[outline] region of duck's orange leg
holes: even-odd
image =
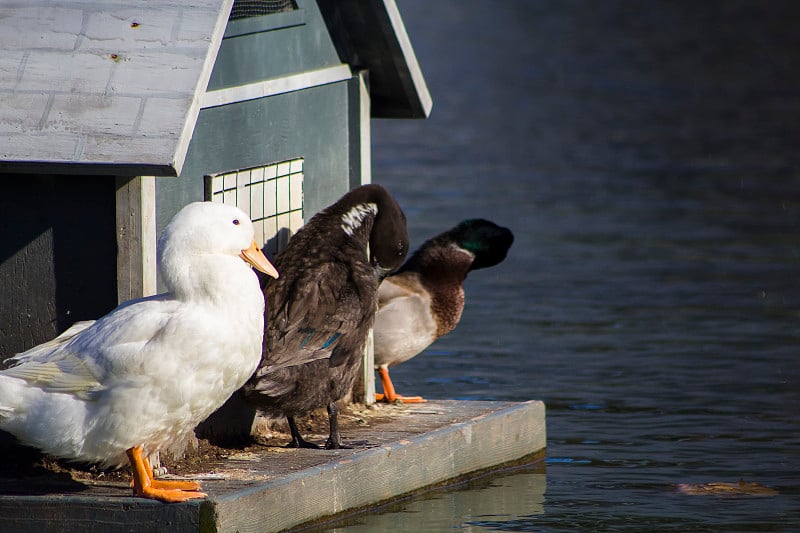
[[[147,457],[142,459],[151,482],[152,488],[169,489],[187,491],[199,491],[201,488],[201,484],[196,481],[159,480],[155,478],[151,465]]]
[[[206,497],[205,493],[199,492],[200,486],[199,482],[185,481],[177,481],[155,480],[148,460],[142,456],[142,447],[136,446],[126,451],[133,471],[133,489],[134,495],[169,502],[182,502],[190,499]]]
[[[375,394],[376,401],[384,401],[388,403],[398,402],[403,403],[423,403],[427,401],[421,396],[403,396],[396,393],[392,382],[389,375],[388,368],[380,367],[379,366],[378,371],[383,389],[383,394],[379,393]]]

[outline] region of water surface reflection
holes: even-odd
[[[383,508],[380,514],[367,517],[356,517],[348,519],[329,531],[347,531],[353,533],[383,531],[418,533],[424,531],[445,531],[459,528],[469,530],[471,526],[496,528],[530,516],[542,514],[546,482],[543,466],[539,466],[500,473],[473,481],[449,490],[430,493],[424,497],[401,502]]]
[[[521,1],[495,2],[402,0],[398,3],[435,100],[429,121],[377,121],[373,130],[374,179],[393,190],[406,211],[415,244],[465,218],[480,216],[514,229],[516,240],[504,264],[471,274],[466,285],[468,303],[459,328],[420,356],[391,372],[398,390],[427,397],[496,400],[543,399],[547,406],[549,464],[543,514],[525,511],[533,495],[520,488],[518,506],[486,511],[478,520],[471,511],[441,506],[431,513],[403,511],[364,518],[357,527],[396,530],[410,520],[421,530],[461,529],[531,531],[792,531],[800,522],[800,489],[796,472],[800,459],[800,282],[800,31],[800,3],[792,1]],[[778,496],[737,498],[688,496],[674,490],[679,483],[736,482],[740,477],[777,489]]]

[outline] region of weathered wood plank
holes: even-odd
[[[177,505],[166,505],[133,497],[115,498],[100,498],[73,496],[46,495],[42,496],[29,496],[5,497],[0,504],[2,511],[0,515],[0,530],[18,533],[40,533],[49,532],[70,533],[107,533],[119,532],[186,533],[200,531],[199,502]]]
[[[29,0],[25,2],[7,2],[0,6],[0,49],[5,50],[0,59],[0,170],[53,172],[63,162],[91,167],[95,164],[117,164],[140,171],[136,174],[178,175],[199,113],[200,99],[208,83],[233,0],[199,0],[190,6],[175,0],[155,3],[142,0],[107,0],[99,4],[68,0],[53,6],[49,0]]]
[[[157,292],[155,200],[155,178],[151,176],[141,176],[130,178],[118,178],[116,198],[117,256],[117,290],[119,303],[135,298],[152,295]]]
[[[350,165],[350,189],[372,182],[371,169],[372,160],[371,155],[371,104],[367,80],[369,75],[365,69],[354,73],[349,86],[350,128],[349,148],[351,161],[360,162],[360,165]],[[374,337],[371,330],[367,341],[360,375],[356,379],[353,390],[355,401],[370,404],[375,402],[374,338]]]

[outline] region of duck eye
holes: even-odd
[[[231,222],[235,225],[239,225],[240,223],[241,222],[237,219],[235,219]]]

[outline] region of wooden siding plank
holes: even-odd
[[[285,19],[285,14],[279,13],[256,18],[233,21],[229,26],[236,34],[226,34],[218,53],[218,59],[208,86],[208,90],[215,90],[273,79],[340,64],[344,62],[339,56],[317,5],[315,0],[295,0],[303,15],[304,24],[289,26],[276,30],[271,21]],[[246,33],[240,34],[234,29],[246,27]]]
[[[203,109],[267,97],[338,82],[350,79],[351,75],[350,69],[346,64],[334,66],[238,86],[215,90],[205,93],[201,105]]]
[[[349,87],[349,134],[350,168],[349,185],[351,189],[364,184],[371,183],[371,143],[370,98],[367,83],[369,71],[361,70],[352,77]],[[374,341],[371,329],[365,348],[361,371],[355,382],[353,390],[353,401],[369,404],[375,403]]]
[[[156,282],[156,244],[155,213],[155,177],[117,178],[118,184],[116,196],[117,253],[117,290],[119,303],[132,299],[155,294],[157,289]]]

